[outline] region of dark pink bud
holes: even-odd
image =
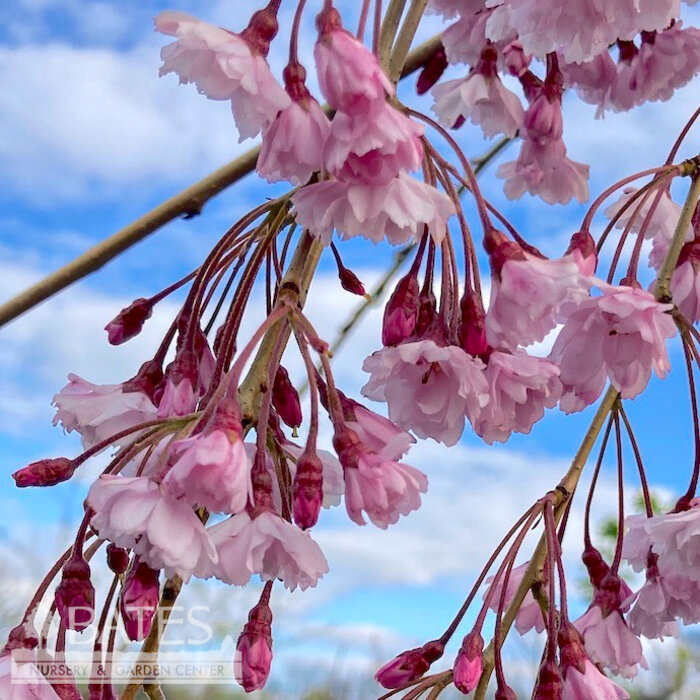
[[[603,558],[599,550],[593,547],[586,547],[583,552],[582,557],[582,561],[587,570],[592,585],[594,589],[600,588],[602,582],[610,568]]]
[[[431,330],[435,331],[436,322],[438,318],[437,309],[437,300],[432,290],[423,290],[420,294],[416,324],[414,332],[415,337],[423,338]]]
[[[399,655],[380,669],[375,675],[375,679],[384,687],[388,689],[399,688],[423,676],[429,669],[432,663],[441,657],[444,651],[444,644],[439,641],[431,641],[421,647],[406,651]]]
[[[323,499],[323,466],[317,455],[305,451],[299,458],[297,462],[293,488],[293,511],[295,523],[302,529],[308,529],[314,526],[318,519]]]
[[[126,342],[140,333],[146,320],[152,315],[153,305],[149,299],[139,298],[123,309],[118,313],[116,317],[105,326],[108,336],[109,343],[113,345],[119,345]]]
[[[152,569],[144,563],[137,560],[132,567],[124,582],[121,597],[121,613],[128,638],[133,641],[142,641],[148,634],[159,603],[159,571]]]
[[[441,42],[432,55],[427,60],[424,64],[417,81],[416,88],[417,94],[422,95],[432,88],[441,78],[448,65],[447,59],[444,47]]]
[[[677,266],[679,266],[686,262],[690,262],[696,271],[700,266],[700,241],[696,238],[695,240],[685,243],[681,250],[678,261]]]
[[[62,579],[56,590],[55,595],[56,607],[63,623],[69,630],[83,631],[93,622],[95,613],[95,590],[90,579],[90,567],[81,554],[74,554],[63,567]]]
[[[532,700],[561,700],[563,683],[561,673],[557,665],[554,661],[550,660],[544,662],[540,668],[538,677],[533,694]]]
[[[71,670],[66,666],[62,664],[61,669],[64,675],[60,680],[52,683],[52,687],[58,697],[62,700],[83,700],[83,697],[76,684]]]
[[[498,686],[494,696],[494,700],[517,700],[517,697],[514,691],[508,685]]]
[[[78,465],[73,461],[66,458],[55,458],[36,461],[21,469],[15,472],[12,476],[15,482],[18,487],[46,486],[52,486],[70,479]]]
[[[8,636],[8,640],[2,651],[4,653],[19,649],[34,649],[38,646],[39,642],[38,634],[32,624],[28,622],[22,622],[11,630]]]
[[[484,643],[480,633],[476,631],[472,631],[464,639],[461,647],[455,660],[453,671],[453,680],[454,684],[460,692],[467,694],[474,690],[477,686],[483,670],[483,651]]]
[[[419,285],[417,277],[414,272],[410,272],[399,281],[386,306],[384,311],[382,331],[382,343],[386,346],[396,345],[406,340],[412,335],[417,323],[419,300]]]
[[[291,382],[286,369],[280,365],[275,375],[272,391],[272,403],[282,421],[291,428],[296,429],[301,425],[302,421],[301,405],[298,393]]]
[[[489,347],[486,336],[485,313],[481,300],[475,292],[470,291],[465,294],[460,303],[461,313],[461,322],[459,336],[461,347],[469,354],[475,357],[483,355],[487,352]]]
[[[581,674],[585,674],[585,663],[588,657],[585,651],[583,639],[580,634],[570,623],[565,623],[558,632],[558,642],[560,650],[560,665],[565,677],[569,667],[575,667]]]
[[[267,600],[269,594],[266,589],[259,603],[251,609],[248,619],[237,642],[234,660],[234,672],[236,679],[246,692],[252,692],[263,688],[268,680],[272,659],[272,637],[271,633],[272,613]]]
[[[353,294],[364,297],[369,300],[370,296],[368,295],[364,286],[357,276],[352,271],[345,267],[341,267],[339,270],[339,278],[343,289]]]
[[[495,229],[488,229],[484,235],[484,247],[489,257],[491,268],[493,274],[499,276],[504,264],[510,260],[526,260],[522,247],[517,243],[508,239],[504,233]]]
[[[111,571],[119,575],[125,573],[129,565],[129,554],[127,550],[117,546],[113,543],[110,543],[107,547],[107,564]]]

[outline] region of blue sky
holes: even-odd
[[[0,6],[0,65],[5,89],[0,93],[0,299],[8,297],[250,146],[238,143],[227,105],[206,100],[171,77],[157,79],[158,51],[164,40],[151,32],[150,17],[165,4],[74,0],[9,0]],[[491,548],[515,516],[558,481],[590,420],[590,411],[575,417],[552,412],[527,436],[515,436],[507,445],[488,448],[469,435],[452,450],[429,443],[416,447],[409,461],[429,474],[431,486],[422,509],[385,533],[349,525],[341,509],[325,515],[318,534],[332,568],[316,591],[278,601],[278,648],[310,638],[307,656],[331,663],[344,648],[352,673],[443,630]],[[41,561],[65,542],[65,527],[77,521],[86,483],[67,484],[46,492],[14,490],[9,474],[37,457],[76,452],[78,441],[51,426],[51,399],[71,370],[93,381],[115,382],[130,376],[158,341],[176,307],[169,301],[155,314],[141,337],[121,348],[108,347],[102,327],[129,300],[154,293],[197,265],[228,224],[275,190],[251,176],[207,205],[202,217],[170,224],[99,272],[0,331],[0,504],[7,515],[0,531],[1,561],[16,562],[16,605],[20,606]],[[591,163],[591,190],[594,194],[623,175],[660,163],[700,96],[698,80],[670,100],[595,122],[591,108],[565,96],[565,138],[572,158]],[[673,370],[664,383],[654,379],[646,393],[628,407],[653,485],[666,492],[683,490],[691,464],[688,401],[678,344],[671,349]],[[490,167],[483,179],[484,191],[533,243],[552,255],[560,254],[583,217],[584,206],[550,207],[532,198],[508,203]],[[330,340],[357,302],[339,289],[330,255],[325,256],[310,297],[309,312]],[[364,380],[358,361],[378,346],[380,310],[373,311],[335,360],[341,387],[356,396]],[[340,248],[346,263],[370,286],[394,255],[389,246],[355,242]],[[206,19],[240,29],[243,3],[208,2]],[[472,157],[489,148],[475,127],[459,131],[459,142]],[[600,514],[615,512],[611,469],[599,490]],[[567,554],[572,563],[579,552],[580,511],[575,511]],[[239,620],[250,597],[232,592],[233,614]],[[700,131],[692,133],[686,145],[684,156],[700,151]],[[270,56],[274,67],[284,64],[284,38]],[[185,1],[166,6],[197,13],[199,4]],[[432,16],[421,33],[427,38],[440,24]],[[402,89],[408,100],[414,85],[411,78]],[[628,479],[634,492],[636,483],[629,459]],[[513,146],[499,160],[515,158]],[[428,111],[428,99],[415,101]],[[272,682],[281,682],[283,665]]]

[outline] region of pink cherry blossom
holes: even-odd
[[[700,240],[685,245],[681,252],[677,266],[672,275],[670,287],[673,300],[685,317],[692,323],[700,322],[700,276],[697,272],[700,268]]]
[[[429,9],[434,12],[441,14],[448,20],[458,14],[474,14],[483,8],[484,0],[429,0]]]
[[[578,95],[583,101],[598,107],[596,111],[596,118],[601,118],[612,103],[612,95],[618,79],[618,69],[606,46],[606,50],[584,63],[568,63],[560,62],[560,67],[562,71],[566,85],[574,87]]]
[[[263,129],[263,139],[260,154],[257,161],[257,173],[270,182],[286,180],[295,185],[302,185],[307,182],[313,173],[321,170],[323,149],[330,131],[330,122],[316,100],[309,98],[306,102],[294,101],[280,111],[270,124]]]
[[[355,432],[359,438],[368,448],[382,457],[391,460],[397,460],[406,454],[410,447],[417,441],[411,434],[400,428],[388,419],[370,410],[359,403],[344,397],[343,408],[346,426]]]
[[[572,160],[567,157],[567,149],[562,139],[542,145],[527,139],[523,143],[518,159],[501,165],[497,171],[497,176],[506,180],[505,185],[506,196],[510,199],[517,199],[528,193],[539,197],[548,204],[566,204],[573,198],[580,202],[585,202],[589,196],[588,180],[589,174],[589,166]]]
[[[678,21],[662,31],[642,35],[641,45],[630,59],[621,63],[613,92],[614,108],[619,111],[627,110],[648,101],[664,101],[671,98],[675,90],[688,83],[700,70],[700,30],[694,27],[682,28],[682,22]]]
[[[405,516],[421,506],[420,494],[427,492],[428,480],[423,473],[409,465],[384,458],[373,452],[366,450],[361,452],[349,463],[344,454],[339,451],[339,458],[344,466],[345,482],[345,504],[350,519],[359,525],[367,524],[362,515],[363,510],[373,524],[382,529],[396,523],[401,515]]]
[[[337,181],[323,181],[303,187],[293,195],[297,223],[322,240],[325,244],[329,244],[334,230],[344,239],[359,236],[363,236],[376,243],[386,238],[390,243],[395,245],[419,239],[427,225],[433,238],[439,245],[446,232],[447,219],[455,213],[453,202],[447,196],[430,186],[402,172],[387,184],[378,186]]]
[[[567,412],[580,410],[597,399],[604,387],[606,376],[624,398],[634,398],[647,386],[653,369],[659,378],[664,378],[670,367],[665,341],[675,335],[675,325],[671,316],[666,313],[673,305],[659,303],[645,290],[622,286],[612,286],[599,283],[602,295],[562,305],[562,314],[566,321],[548,358],[560,367],[560,376],[564,389],[561,408]]]
[[[488,402],[488,385],[483,375],[484,363],[480,360],[472,357],[456,346],[439,346],[432,340],[422,340],[376,351],[364,361],[363,370],[372,375],[362,391],[367,398],[388,403],[389,418],[400,427],[412,430],[421,438],[431,437],[448,445],[454,445],[463,433],[466,415],[472,422],[477,420],[480,412]]]
[[[523,635],[534,628],[538,634],[546,628],[541,608],[535,600],[531,590],[529,589],[516,615],[515,626],[518,632]],[[529,561],[512,569],[506,587],[505,604],[506,608],[510,605],[529,565]],[[486,582],[490,585],[483,595],[484,601],[493,588],[493,593],[489,605],[494,612],[498,609],[502,593],[503,580],[502,576],[494,586],[493,582],[494,577],[490,576]]]
[[[353,36],[342,28],[339,12],[332,7],[322,11],[317,18],[317,25],[319,29],[319,38],[314,50],[319,84],[323,94],[334,109],[349,113],[366,112],[373,107],[382,104],[385,100],[385,96],[394,94],[393,85],[381,68],[376,57]]]
[[[185,377],[177,381],[174,378],[170,377],[165,380],[165,387],[158,407],[157,418],[169,418],[187,415],[193,412],[196,408],[199,396],[195,386],[196,382],[193,378]]]
[[[649,639],[662,639],[669,636],[678,637],[678,626],[675,621],[674,612],[678,611],[678,606],[672,594],[668,589],[666,580],[661,577],[657,569],[656,575],[648,576],[646,581],[634,597],[634,602],[627,617],[627,622],[631,631],[639,636],[643,636]]]
[[[442,41],[449,64],[463,63],[472,66],[477,64],[484,48],[488,44],[501,48],[517,38],[517,33],[505,25],[497,42],[489,42],[486,35],[489,21],[493,22],[497,17],[492,18],[494,14],[494,10],[484,8],[483,1],[478,7],[464,7],[457,21],[446,28],[442,34]]]
[[[489,138],[501,132],[512,139],[522,124],[524,111],[519,98],[504,86],[497,74],[492,76],[486,76],[478,72],[472,72],[468,77],[444,82],[433,88],[432,94],[435,99],[433,110],[444,125],[452,127],[461,119],[469,119],[472,123],[480,126],[485,136]]]
[[[506,442],[512,432],[529,433],[533,425],[543,417],[545,408],[553,408],[559,400],[562,391],[558,367],[545,359],[528,355],[523,349],[516,349],[513,353],[501,351],[493,351],[488,357],[484,374],[489,385],[489,402],[481,411],[474,425],[475,432],[491,445],[494,441]]]
[[[386,185],[402,171],[415,171],[420,167],[423,157],[423,149],[420,139],[424,131],[424,127],[386,102],[375,108],[370,118],[364,113],[338,113],[331,122],[330,135],[325,147],[324,158],[326,170],[334,174],[341,180],[374,185]]]
[[[0,654],[0,696],[5,700],[61,700],[59,696],[49,682],[45,679],[36,663],[36,654],[28,650],[18,650],[11,653],[7,652]]]
[[[505,33],[515,29],[526,52],[542,57],[554,51],[559,51],[566,62],[577,63],[588,61],[605,50],[619,38],[630,39],[642,30],[662,30],[679,14],[679,0],[621,0],[613,5],[591,0],[581,0],[573,3],[566,0],[544,3],[534,0],[488,0],[487,5],[491,7],[502,6],[507,12],[507,21],[501,16],[491,18],[486,29],[487,36],[493,40],[503,39]]]
[[[568,667],[565,672],[562,693],[562,700],[627,700],[630,696],[625,690],[602,674],[590,660],[586,659],[583,663],[583,672],[573,665]]]
[[[638,664],[647,669],[647,664],[642,651],[642,645],[638,638],[630,631],[619,612],[615,611],[604,617],[599,605],[592,605],[586,613],[572,624],[580,632],[584,639],[585,649],[592,661],[609,669],[613,673],[629,679],[637,675]]]
[[[272,512],[266,511],[253,517],[244,511],[209,528],[208,533],[218,552],[218,562],[202,575],[213,576],[226,583],[237,585],[244,585],[257,573],[264,581],[281,579],[288,590],[294,590],[297,586],[303,590],[316,585],[318,581],[328,570],[328,564],[318,544],[304,531]]]
[[[182,12],[164,11],[155,18],[155,27],[160,32],[177,37],[177,41],[161,49],[162,64],[160,76],[173,72],[178,75],[181,83],[195,83],[199,92],[214,100],[230,100],[234,118],[240,134],[239,141],[255,136],[276,117],[277,113],[290,105],[290,98],[274,78],[264,56],[246,37],[209,24]]]
[[[54,425],[60,423],[67,432],[75,430],[81,434],[83,447],[87,448],[102,441],[119,432],[156,418],[157,410],[150,398],[143,391],[133,390],[127,384],[101,385],[89,382],[72,373],[68,377],[69,382],[53,399],[53,404],[58,409],[53,420]],[[134,434],[125,438],[131,442],[134,438]]]
[[[146,477],[126,477],[111,475],[102,475],[91,487],[87,497],[87,504],[95,511],[90,523],[101,537],[133,551],[153,569],[165,569],[167,575],[177,574],[187,582],[195,570],[210,568],[217,560],[217,553],[204,527],[189,505],[163,490],[157,483]]]
[[[543,340],[549,332],[556,327],[558,311],[564,302],[587,298],[590,284],[580,272],[577,264],[571,259],[566,257],[554,260],[544,259],[522,250],[517,244],[493,236],[493,243],[487,240],[493,275],[489,307],[486,317],[487,338],[492,346],[513,349],[520,345],[526,346]]]
[[[175,442],[172,446],[172,453],[176,460],[163,481],[163,488],[177,498],[181,498],[192,506],[203,507],[212,512],[237,513],[244,509],[252,492],[250,476],[250,465],[242,438],[222,429],[215,430]]]

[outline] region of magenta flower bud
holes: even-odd
[[[532,700],[561,700],[562,696],[563,683],[560,670],[555,661],[550,660],[544,662],[541,667],[533,693]]]
[[[550,98],[543,90],[530,105],[524,115],[523,126],[527,133],[529,138],[543,145],[561,139],[563,132],[563,122],[561,101],[555,97]]]
[[[386,346],[397,345],[406,340],[412,335],[417,323],[419,300],[419,285],[417,277],[414,272],[410,272],[399,281],[386,306],[384,312],[382,331],[382,343]]]
[[[517,700],[517,697],[514,691],[509,686],[505,685],[503,686],[499,686],[496,691],[494,696],[494,700]]]
[[[11,630],[8,636],[8,640],[1,652],[0,656],[7,652],[19,649],[35,649],[39,643],[38,635],[33,625],[28,622],[22,622]]]
[[[52,486],[70,479],[78,465],[72,460],[61,457],[62,458],[45,459],[34,462],[23,468],[15,472],[12,476],[15,482],[18,487],[48,486]]]
[[[113,573],[120,575],[126,572],[129,565],[129,554],[127,550],[117,546],[113,543],[110,543],[107,547],[107,562],[108,566]]]
[[[88,700],[117,700],[118,697],[112,685],[108,681],[103,682],[97,681],[88,684]],[[107,672],[100,666],[102,674]]]
[[[356,275],[352,271],[345,267],[339,267],[339,278],[343,289],[353,294],[365,297],[366,299],[370,298],[366,291],[365,287]]]
[[[432,663],[441,657],[444,651],[444,644],[439,641],[431,641],[421,647],[406,651],[401,654],[383,666],[375,675],[375,679],[384,687],[388,689],[399,688],[420,678],[428,671]]]
[[[461,321],[459,333],[460,345],[467,353],[475,357],[483,355],[487,352],[489,347],[486,336],[485,313],[481,300],[475,292],[470,291],[463,296],[460,304],[461,314]]]
[[[286,369],[280,365],[277,370],[274,380],[272,391],[272,403],[282,421],[291,428],[296,429],[302,424],[302,416],[300,400],[297,392],[290,380]]]
[[[93,622],[95,613],[95,590],[90,579],[90,567],[81,554],[74,554],[63,567],[62,579],[55,592],[56,607],[63,623],[69,630],[83,631]]]
[[[477,686],[483,670],[483,652],[484,642],[480,633],[476,631],[471,631],[464,639],[461,647],[455,660],[453,671],[453,680],[454,684],[460,692],[467,694],[473,691]]]
[[[143,298],[139,298],[120,311],[115,318],[104,327],[108,334],[108,340],[111,345],[118,345],[124,343],[140,333],[146,320],[152,315],[153,305],[150,300]]]
[[[441,78],[448,65],[448,61],[444,47],[441,42],[432,55],[425,62],[417,80],[416,89],[418,95],[422,95],[432,88]]]
[[[269,596],[266,588],[259,603],[251,609],[248,619],[237,642],[234,660],[234,674],[238,682],[246,692],[252,692],[263,688],[268,680],[272,659],[272,637],[271,633],[272,613],[268,604]]]
[[[323,499],[323,466],[317,455],[306,451],[298,458],[293,486],[293,511],[295,523],[302,529],[308,529],[314,526],[318,519]]]
[[[133,641],[141,641],[148,635],[159,603],[159,571],[152,569],[144,563],[137,560],[127,575],[123,585],[121,597],[121,613],[128,638]]]
[[[594,589],[600,588],[602,581],[608,573],[610,568],[603,558],[599,550],[593,547],[586,547],[582,554],[582,561],[587,570],[589,577]]]

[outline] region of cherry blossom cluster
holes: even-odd
[[[533,692],[535,700],[615,700],[629,697],[604,671],[630,679],[646,664],[640,639],[678,635],[678,624],[700,622],[700,499],[695,498],[700,462],[696,456],[688,490],[669,513],[654,512],[641,454],[624,405],[670,371],[669,341],[679,337],[686,361],[697,447],[700,443],[694,372],[700,364],[700,208],[700,158],[676,162],[679,149],[700,111],[693,116],[663,164],[614,183],[594,201],[560,257],[550,259],[531,244],[481,192],[472,165],[449,130],[469,119],[487,135],[521,139],[520,156],[499,168],[509,198],[531,192],[549,204],[588,200],[588,166],[569,160],[563,138],[562,97],[570,88],[604,112],[667,98],[700,70],[700,34],[681,23],[679,0],[432,0],[430,7],[452,21],[419,62],[418,93],[432,92],[437,120],[399,100],[396,87],[425,3],[412,3],[400,27],[394,1],[383,18],[381,1],[364,0],[356,33],[344,26],[339,4],[318,1],[313,66],[301,64],[298,48],[306,3],[298,1],[289,33],[289,59],[279,83],[266,59],[278,31],[279,0],[273,0],[236,33],[173,10],[155,17],[156,31],[174,38],[161,51],[161,75],[174,74],[211,100],[228,101],[241,139],[262,136],[256,172],[269,183],[288,181],[292,189],[253,208],[226,231],[196,270],[153,297],[136,299],[105,326],[110,344],[119,345],[137,337],[160,301],[178,290],[185,299],[158,347],[133,376],[115,385],[99,385],[73,374],[54,398],[55,424],[82,437],[79,456],[42,459],[13,474],[18,487],[48,487],[69,480],[86,462],[107,454],[109,464],[89,488],[76,538],[44,578],[0,655],[0,687],[12,697],[10,656],[22,650],[34,698],[79,698],[75,683],[51,684],[34,663],[66,658],[66,631],[96,628],[90,699],[116,698],[111,679],[99,672],[115,649],[110,610],[130,640],[156,646],[161,633],[158,609],[194,577],[241,587],[260,580],[261,594],[239,635],[234,666],[239,684],[249,693],[266,685],[272,659],[273,591],[313,588],[330,570],[313,532],[324,510],[343,505],[351,522],[386,529],[420,507],[428,488],[427,474],[403,461],[418,437],[454,446],[468,430],[490,445],[530,431],[549,409],[577,413],[599,402],[592,424],[566,476],[524,512],[500,543],[442,636],[401,654],[377,672],[378,683],[411,699],[449,686],[482,697],[494,669],[499,700],[516,698],[507,680],[500,648],[510,629],[543,635],[542,660]],[[363,283],[341,260],[342,241],[356,236],[404,247],[411,263],[385,302],[379,348],[364,360],[364,397],[388,412],[348,396],[336,383],[328,344],[303,309],[319,261],[329,247],[344,291],[367,297]],[[600,448],[587,501],[582,559],[594,592],[586,613],[571,622],[561,547],[579,477],[598,438]],[[614,557],[608,562],[591,541],[591,503],[609,443],[616,445],[620,496],[618,536]],[[634,449],[646,512],[629,516],[624,512],[623,442]],[[449,670],[427,676],[480,594],[482,601]],[[98,613],[92,565],[101,547],[113,581]],[[519,563],[526,535],[538,527],[542,540],[524,563]],[[438,83],[448,64],[468,64],[468,76]],[[645,579],[635,591],[623,578],[625,562]],[[476,208],[480,235],[468,225],[462,195]],[[293,379],[284,365],[293,353],[306,371]],[[674,202],[671,192],[691,181],[684,205]],[[318,447],[322,427],[332,434],[332,451]],[[500,80],[522,88],[528,106]],[[254,332],[245,335],[243,317],[255,319]],[[495,613],[489,654],[484,640]],[[50,644],[53,617],[59,630]],[[40,605],[54,596],[48,613]]]

